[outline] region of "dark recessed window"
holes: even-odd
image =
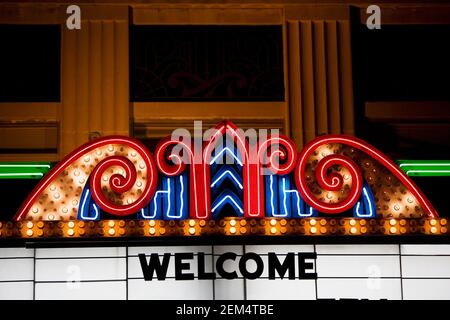
[[[0,102],[21,102],[25,101],[34,102],[48,102],[60,100],[60,25],[0,25]]]
[[[39,181],[35,179],[0,179],[0,190],[2,190],[0,196],[0,200],[2,204],[2,209],[0,212],[0,221],[12,221],[14,216],[19,208],[26,199],[27,197],[32,191]]]
[[[284,101],[282,26],[132,26],[130,33],[130,81],[132,101]]]
[[[381,29],[369,30],[358,18],[353,25],[352,43],[353,47],[352,58],[353,57],[356,134],[376,146],[395,159],[447,159],[450,145],[450,137],[448,133],[450,129],[450,83],[449,79],[450,71],[450,25],[382,25]]]
[[[363,94],[366,101],[450,101],[450,48],[449,44],[450,38],[450,25],[383,25],[380,30],[370,30],[364,25],[360,25],[358,36],[355,40],[357,46],[358,62],[357,67],[363,77]]]

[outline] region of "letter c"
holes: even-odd
[[[218,273],[222,278],[232,280],[232,279],[236,279],[238,276],[236,272],[237,271],[229,272],[225,271],[223,267],[224,262],[227,260],[231,260],[235,261],[237,256],[236,254],[231,252],[229,252],[222,254],[217,260],[216,265],[216,269]]]

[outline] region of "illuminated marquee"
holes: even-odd
[[[90,228],[106,236],[122,236],[136,226],[143,230],[132,235],[164,235],[169,229],[171,235],[236,234],[255,234],[258,227],[270,234],[284,234],[288,230],[304,234],[315,234],[314,230],[297,228],[295,220],[312,221],[326,221],[317,226],[311,222],[310,228],[321,230],[328,223],[327,235],[332,225],[331,219],[348,226],[348,233],[356,227],[352,221],[358,221],[357,234],[363,234],[366,219],[380,219],[398,221],[398,232],[414,228],[401,219],[425,219],[436,221],[441,227],[436,233],[447,233],[445,219],[439,220],[435,209],[414,183],[396,164],[375,148],[357,138],[341,135],[328,135],[319,137],[308,143],[299,154],[292,141],[285,136],[268,136],[253,144],[228,120],[216,126],[214,133],[198,149],[185,141],[168,138],[159,142],[153,155],[138,141],[131,138],[115,136],[100,138],[75,150],[54,167],[39,183],[15,215],[16,222],[28,221],[27,227],[20,223],[18,234],[32,236],[41,235],[55,227],[52,222],[59,222],[54,234],[62,236],[69,230],[71,235]],[[224,136],[233,143],[225,144]],[[391,222],[389,230],[396,224]],[[108,219],[107,227],[103,222]],[[187,224],[181,222],[189,219]]]

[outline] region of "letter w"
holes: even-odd
[[[155,253],[150,255],[150,259],[148,263],[147,262],[145,254],[138,254],[139,258],[144,277],[145,281],[152,281],[154,272],[156,271],[157,279],[160,280],[165,280],[166,278],[170,257],[170,253],[164,253],[162,263],[160,262],[159,255]]]

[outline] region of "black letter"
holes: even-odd
[[[281,279],[283,279],[287,270],[289,269],[289,279],[294,280],[295,278],[295,257],[294,253],[288,253],[282,264],[279,260],[276,253],[270,252],[268,254],[268,259],[269,277],[270,281],[275,279],[275,269],[279,275]]]
[[[169,263],[170,257],[170,253],[164,253],[162,264],[160,262],[158,254],[152,252],[148,265],[147,263],[145,254],[138,254],[139,258],[144,277],[145,281],[151,281],[153,278],[153,274],[156,270],[157,280],[165,280]]]
[[[201,279],[212,280],[216,279],[216,274],[213,272],[209,273],[205,272],[205,254],[203,253],[198,253],[198,279]]]
[[[238,276],[236,272],[237,271],[234,271],[230,273],[225,271],[223,267],[224,261],[227,260],[231,260],[235,261],[237,255],[235,253],[229,252],[221,255],[217,260],[216,265],[216,269],[218,273],[222,278],[231,280],[232,279],[236,279]]]
[[[194,278],[194,274],[192,273],[183,273],[183,270],[188,270],[190,265],[189,263],[184,263],[183,260],[186,259],[193,259],[193,253],[175,253],[175,279],[178,280],[193,280]]]
[[[239,269],[243,276],[248,279],[255,279],[261,276],[262,273],[264,268],[264,264],[260,256],[255,253],[247,253],[242,256],[239,262]],[[251,259],[253,260],[257,263],[257,268],[255,272],[251,273],[246,269],[246,262]]]
[[[316,259],[318,255],[314,252],[315,253],[298,253],[299,274],[299,279],[317,279],[317,273],[306,273],[305,271],[308,269],[313,269],[313,263],[307,262],[304,261],[307,259]]]

